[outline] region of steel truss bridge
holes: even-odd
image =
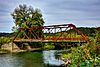
[[[71,24],[63,24],[59,25],[54,25],[39,27],[35,27],[37,26],[30,28],[19,28],[18,30],[18,34],[17,32],[13,40],[14,43],[21,42],[26,42],[24,43],[33,42],[47,42],[45,43],[51,42],[55,43],[56,41],[56,43],[63,42],[87,42],[89,39],[87,36],[77,29],[75,25]]]

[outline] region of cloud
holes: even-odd
[[[45,21],[45,25],[59,24],[68,23],[72,23],[76,25],[77,26],[84,26],[91,27],[100,26],[100,0],[52,0],[54,1],[48,0],[0,0],[0,19],[3,19],[1,20],[0,21],[0,27],[3,27],[1,28],[0,29],[0,31],[4,31],[9,30],[10,33],[11,31],[11,27],[14,25],[13,20],[10,14],[11,13],[12,13],[16,6],[17,8],[19,4],[27,4],[29,7],[30,5],[34,8],[38,8],[42,11],[43,17]],[[4,24],[4,28],[3,26]],[[8,26],[9,24],[9,28]]]

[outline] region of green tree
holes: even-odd
[[[31,7],[27,7],[24,3],[24,5],[19,5],[19,7],[15,8],[14,12],[11,14],[17,27],[20,28],[20,27],[25,28],[29,28],[35,26],[43,26],[44,22],[43,18],[42,17],[41,11],[38,9],[34,9],[30,6]]]
[[[33,9],[32,6],[27,7],[24,3],[23,5],[18,5],[20,6],[15,8],[13,13],[11,14],[14,20],[15,25],[12,30],[15,31],[19,31],[16,29],[21,28],[31,28],[37,26],[39,27],[44,25],[44,21],[42,17],[41,11],[38,9]],[[28,33],[26,32],[28,32],[26,29],[25,33],[27,33],[28,36]],[[38,29],[39,32],[38,33],[42,32],[42,30],[39,31]],[[38,31],[36,30],[32,31],[34,32]]]
[[[96,44],[100,44],[100,28],[99,26],[96,30],[96,35],[95,33],[96,37],[95,35],[96,43]]]

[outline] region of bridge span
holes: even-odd
[[[87,36],[77,29],[75,25],[71,24],[62,24],[60,25],[54,25],[39,27],[25,28],[21,28],[17,29],[19,30],[17,34],[15,36],[13,40],[14,43],[19,42],[47,42],[45,43],[50,42],[87,42],[89,39]]]

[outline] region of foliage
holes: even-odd
[[[96,31],[96,36],[95,37],[97,45],[99,42],[100,44],[100,27],[98,27]]]
[[[24,3],[24,5],[19,5],[19,7],[15,8],[14,12],[11,14],[12,16],[15,21],[16,27],[21,28],[19,27],[25,28],[29,28],[35,26],[43,26],[44,22],[42,16],[42,15],[39,9],[35,9],[35,10],[30,6],[31,7],[27,7]]]
[[[99,36],[98,37],[99,33],[98,35],[99,31],[96,31],[96,35],[94,40],[94,38],[90,39],[90,41],[86,44],[82,45],[84,46],[76,47],[72,47],[71,49],[71,53],[65,54],[62,55],[63,58],[66,58],[71,60],[72,61],[71,64],[67,65],[70,67],[94,67],[96,65],[100,65],[100,44],[97,40]]]
[[[3,44],[11,42],[11,39],[7,37],[0,37],[0,49]]]
[[[80,27],[76,28],[79,30],[84,34],[89,35],[87,36],[92,36],[93,37],[95,33],[96,28],[92,27],[93,28],[85,27]],[[88,32],[87,33],[87,31],[88,31]]]
[[[71,53],[65,54],[64,53],[63,58],[71,59],[72,63],[68,66],[71,67],[79,67],[77,66],[84,67],[94,67],[92,66],[96,65],[100,63],[100,59],[97,58],[100,58],[100,54],[99,56],[100,52],[97,57],[97,54],[95,53],[96,49],[95,47],[94,49],[89,47],[88,48],[89,44],[88,44],[86,45],[85,45],[81,47],[75,48],[71,48]]]
[[[12,30],[15,32],[18,32],[19,30],[17,30],[18,28],[34,28],[34,27],[39,27],[44,25],[44,21],[42,17],[41,11],[39,9],[33,9],[32,6],[28,7],[24,3],[23,5],[19,5],[20,6],[15,8],[14,12],[11,14],[14,20],[15,23],[15,25]],[[24,37],[25,35],[24,34],[26,34],[27,36],[31,36],[31,38],[34,38],[32,35],[39,34],[38,36],[41,37],[42,30],[39,30],[39,29],[34,29],[34,30],[31,30],[31,33],[33,33],[33,34],[30,34],[30,32],[29,32],[30,30],[24,30],[23,32],[20,32],[19,37]],[[35,33],[34,32],[35,32]]]
[[[56,47],[51,43],[45,43],[45,45],[43,47],[44,50],[48,50],[53,49]]]

